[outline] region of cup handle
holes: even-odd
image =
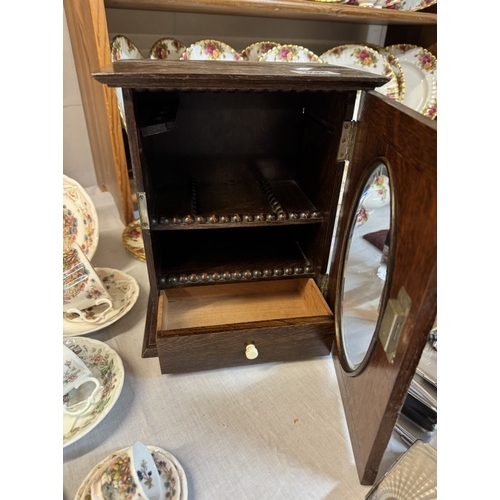
[[[69,415],[76,416],[80,415],[87,411],[91,405],[95,402],[95,397],[97,393],[102,387],[101,382],[95,377],[88,377],[81,382],[75,389],[88,382],[92,382],[96,385],[91,395],[87,399],[83,407],[81,407],[83,401],[74,406],[79,408],[74,411],[70,410],[67,406],[63,404],[63,412]]]
[[[106,298],[101,298],[96,301],[95,306],[98,306],[102,304],[108,304],[108,307],[102,312],[98,315],[90,319],[86,318],[84,313],[80,310],[75,308],[71,308],[66,311],[66,315],[72,313],[76,314],[84,321],[88,323],[96,323],[103,319],[107,312],[111,310],[113,306],[111,300]]]

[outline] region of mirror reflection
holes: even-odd
[[[379,314],[380,304],[385,284],[390,237],[391,212],[389,178],[386,166],[380,162],[376,162],[372,168],[359,200],[355,218],[352,222],[349,244],[344,265],[342,297],[341,332],[341,342],[346,361],[350,370],[354,370],[361,364],[368,352],[374,335]]]

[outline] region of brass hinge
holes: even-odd
[[[347,161],[352,159],[354,145],[357,127],[357,124],[354,120],[349,122],[343,122],[342,132],[340,140],[338,153],[337,158],[337,162],[343,161]]]
[[[146,194],[143,192],[138,192],[137,194],[138,206],[139,214],[141,222],[141,229],[150,229],[147,207],[147,203]]]
[[[396,299],[389,299],[383,317],[379,332],[379,337],[389,362],[393,363],[399,340],[402,329],[410,310],[411,304],[411,300],[402,286]]]
[[[319,275],[317,281],[318,287],[323,296],[326,296],[328,289],[328,288],[330,277],[328,273]]]

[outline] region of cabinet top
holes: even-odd
[[[337,66],[314,63],[259,62],[233,61],[196,61],[142,60],[120,60],[106,66],[92,74],[96,80],[111,87],[136,88],[153,88],[195,90],[237,90],[332,91],[370,90],[388,83],[388,78],[363,71]]]
[[[437,25],[437,14],[433,12],[419,12],[399,11],[387,9],[364,8],[357,6],[338,4],[325,1],[300,0],[162,0],[105,0],[106,8],[152,10],[160,11],[187,12],[280,18],[317,20],[366,24],[388,25],[392,24],[407,25]]]

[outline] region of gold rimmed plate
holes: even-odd
[[[90,196],[80,184],[75,180],[63,174],[63,245],[65,249],[69,249],[75,242],[82,250],[89,262],[96,252],[99,239],[99,225],[97,213],[93,202]]]

